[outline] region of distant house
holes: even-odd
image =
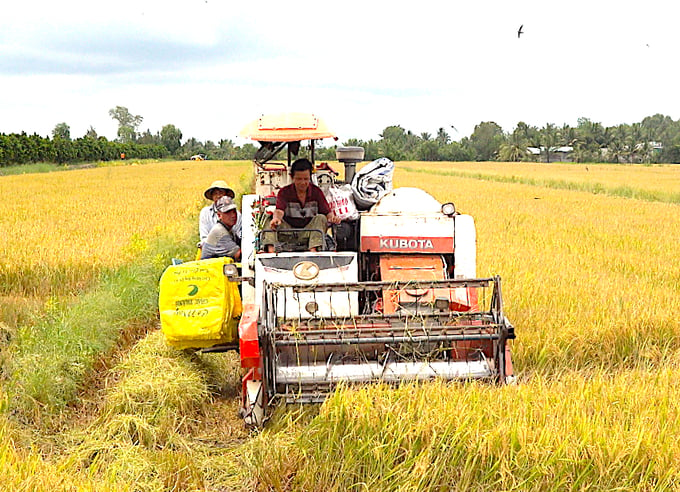
[[[559,147],[550,147],[550,162],[572,162],[572,157],[573,147],[569,146],[563,146]],[[540,162],[547,162],[547,153],[545,147],[541,146],[542,147],[527,147],[527,151],[533,160]]]
[[[616,161],[619,163],[641,163],[650,162],[657,156],[663,152],[663,143],[652,141],[644,143],[639,143],[635,145],[633,152],[625,151],[616,156]],[[614,159],[609,149],[605,147],[600,149],[600,153],[602,160],[608,162]]]
[[[646,145],[647,149],[649,149],[652,153],[657,154],[661,153],[664,147],[662,142],[649,141]],[[636,152],[640,151],[645,150],[645,144],[638,143],[635,147]]]
[[[551,149],[551,156],[550,158],[551,162],[559,161],[560,162],[572,162],[572,158],[571,154],[573,151],[573,147],[569,146],[562,146],[555,148]]]

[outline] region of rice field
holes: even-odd
[[[219,175],[229,174],[235,188],[239,186],[240,176],[250,170],[248,162],[219,163],[209,161],[199,166],[194,162],[170,163],[160,162],[141,165],[104,167],[63,172],[5,176],[0,179],[0,251],[5,252],[0,259],[0,295],[45,295],[77,292],[91,284],[102,271],[120,266],[131,260],[150,238],[170,233],[206,204],[201,192]]]
[[[502,388],[479,384],[433,384],[341,389],[321,407],[280,408],[267,430],[249,435],[236,414],[239,379],[237,359],[232,356],[194,356],[169,349],[156,329],[109,361],[95,392],[82,386],[79,399],[52,416],[39,409],[31,422],[16,419],[7,368],[18,360],[15,336],[55,310],[54,303],[77,301],[106,275],[139,258],[157,236],[186,241],[203,203],[201,192],[213,179],[224,179],[240,192],[247,188],[249,163],[183,162],[0,177],[0,252],[0,277],[3,299],[0,329],[0,490],[534,490],[622,490],[663,491],[680,489],[680,386],[680,203],[680,166],[638,166],[490,163],[397,163],[394,186],[416,186],[476,217],[479,276],[501,274],[506,313],[517,329],[512,353],[520,384]],[[14,248],[16,236],[26,240],[33,248]],[[158,262],[168,260],[157,245]]]
[[[677,165],[661,164],[657,165],[552,163],[548,165],[539,163],[514,163],[492,162],[450,163],[433,162],[425,163],[404,162],[401,167],[406,170],[431,175],[469,177],[490,181],[526,184],[561,189],[588,191],[597,194],[606,194],[631,198],[638,198],[648,201],[658,201],[680,203],[680,178],[677,171]]]
[[[675,314],[680,306],[680,271],[674,259],[680,257],[680,228],[679,205],[635,200],[519,184],[512,185],[454,177],[443,180],[441,175],[397,171],[394,184],[400,186],[418,179],[418,186],[425,188],[441,201],[454,201],[458,210],[476,217],[478,241],[478,275],[500,274],[504,281],[504,298],[509,315],[522,335],[514,352],[519,365],[533,370],[616,365],[632,366],[649,362],[657,363],[680,347],[677,336],[680,328]]]

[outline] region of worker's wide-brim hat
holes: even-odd
[[[224,180],[218,180],[213,182],[210,186],[204,193],[205,198],[209,200],[211,199],[211,195],[214,189],[222,189],[226,191],[229,196],[233,197],[235,195],[232,189],[228,185]]]

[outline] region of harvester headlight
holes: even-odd
[[[223,268],[224,275],[227,277],[237,277],[238,275],[238,269],[236,264],[231,263],[229,264],[225,264]]]
[[[306,311],[310,314],[313,315],[317,312],[319,307],[317,303],[313,301],[309,301],[305,306]]]
[[[445,215],[449,216],[453,216],[454,215],[456,211],[455,206],[452,202],[448,202],[443,204],[441,208],[441,212]]]
[[[440,310],[448,310],[450,306],[450,304],[449,299],[443,297],[439,297],[435,299],[434,304],[435,309]]]

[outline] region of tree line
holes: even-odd
[[[351,138],[346,144],[365,147],[367,161],[382,156],[387,156],[394,160],[443,161],[502,161],[506,162],[535,161],[552,162],[558,154],[566,155],[568,160],[575,162],[644,163],[680,163],[680,120],[675,121],[669,116],[657,114],[644,118],[641,122],[606,127],[587,118],[578,118],[576,126],[547,124],[541,128],[520,121],[512,132],[506,133],[496,122],[480,122],[470,136],[462,138],[459,142],[453,141],[446,129],[440,127],[435,136],[429,133],[415,134],[399,126],[388,126],[380,135],[381,139],[364,141]]]
[[[366,161],[385,156],[396,161],[410,160],[425,161],[554,161],[558,154],[574,162],[653,163],[680,163],[680,120],[676,121],[668,116],[657,114],[644,118],[641,122],[606,127],[587,118],[579,118],[576,126],[548,124],[540,128],[520,121],[511,132],[505,132],[497,123],[490,121],[478,123],[470,136],[454,141],[448,130],[442,127],[434,135],[427,132],[416,134],[398,125],[387,126],[376,140],[347,139],[342,146],[364,146]],[[0,166],[41,162],[65,163],[120,159],[122,154],[127,158],[163,158],[188,159],[195,154],[204,154],[210,159],[239,160],[251,159],[257,148],[254,144],[236,145],[231,139],[223,139],[216,143],[209,140],[203,142],[192,137],[183,142],[181,130],[170,123],[154,134],[148,129],[143,132],[138,131],[144,117],[132,114],[123,105],[109,110],[109,115],[118,122],[117,138],[114,142],[98,135],[92,126],[83,137],[72,139],[69,126],[65,123],[55,125],[51,138],[24,134],[0,134]],[[315,156],[320,160],[335,160],[335,146],[327,147],[319,146]]]
[[[152,158],[159,159],[169,156],[166,147],[156,145],[143,145],[108,141],[105,137],[92,138],[84,137],[73,140],[68,140],[57,137],[52,139],[33,134],[0,134],[0,167],[20,164],[47,163],[65,164],[77,162],[109,161],[123,158],[146,159]]]

